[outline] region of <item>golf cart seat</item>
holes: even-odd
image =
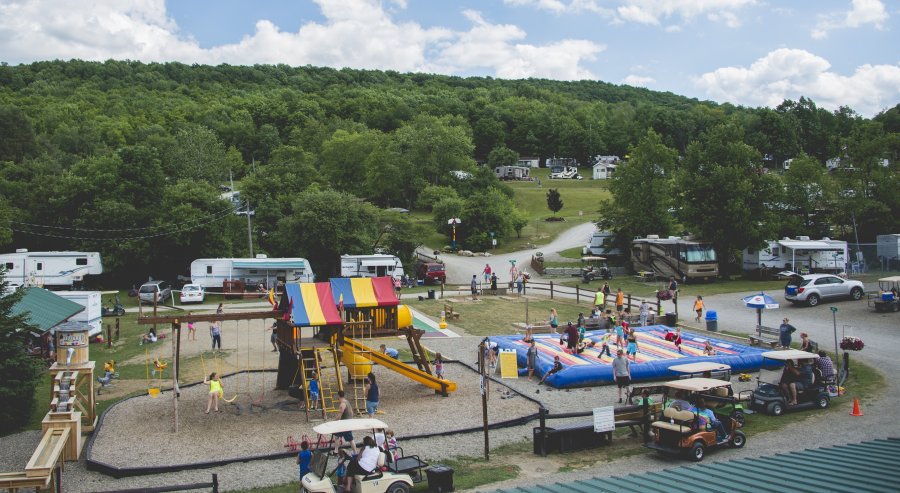
[[[673,407],[669,407],[664,410],[663,415],[663,420],[653,422],[652,425],[655,428],[660,428],[684,434],[689,434],[693,432],[695,428],[695,414],[690,411],[682,411],[678,410]]]
[[[361,481],[364,481],[381,478],[383,475],[383,471],[385,468],[386,459],[386,455],[384,452],[380,452],[378,457],[377,464],[376,468],[370,473],[364,476],[362,475],[355,475],[354,479],[359,485]]]

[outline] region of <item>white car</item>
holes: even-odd
[[[183,286],[180,295],[180,301],[182,304],[193,303],[202,303],[205,299],[205,291],[204,287],[198,284],[187,284]]]
[[[864,288],[863,283],[859,281],[846,279],[829,274],[796,275],[790,277],[785,288],[785,299],[793,303],[805,303],[812,307],[819,304],[821,300],[828,298],[850,298],[857,301],[864,296]]]

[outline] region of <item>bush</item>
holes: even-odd
[[[17,291],[0,299],[0,434],[6,434],[15,431],[25,425],[30,418],[35,406],[34,394],[40,372],[38,360],[27,355],[26,347],[29,330],[34,329],[28,324],[25,315],[12,315],[12,307],[21,299],[22,291]],[[0,271],[0,292],[5,292],[8,284],[1,268]]]

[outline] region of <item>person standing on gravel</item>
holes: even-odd
[[[615,379],[618,389],[618,402],[622,404],[622,388],[626,389],[626,394],[627,394],[630,381],[630,364],[628,359],[624,356],[624,352],[622,349],[618,349],[616,358],[614,358],[612,363]]]
[[[354,418],[350,403],[345,397],[345,392],[341,389],[338,393],[339,401],[339,406],[338,410],[339,414],[339,420],[346,420]],[[345,442],[349,442],[352,451],[355,455],[357,451],[352,432],[348,431],[334,435],[335,448],[335,455],[339,452],[341,445]]]
[[[221,350],[221,321],[215,321],[210,327],[210,334],[212,341],[212,348],[214,351],[217,347]]]
[[[473,274],[470,284],[472,298],[473,300],[477,300],[477,295],[478,287],[477,276]]]
[[[370,372],[367,376],[365,387],[366,395],[366,407],[367,413],[370,418],[374,418],[377,411],[379,400],[379,390],[374,373]]]

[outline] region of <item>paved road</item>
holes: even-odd
[[[447,270],[448,284],[468,284],[472,275],[476,275],[480,278],[486,263],[490,264],[503,282],[509,281],[508,271],[510,266],[509,260],[516,260],[516,265],[520,268],[526,268],[533,278],[538,277],[530,268],[530,260],[532,255],[537,252],[550,253],[585,245],[596,228],[593,223],[588,222],[574,226],[564,231],[550,243],[536,248],[488,257],[462,257],[450,254],[443,254],[439,257],[445,264]],[[421,250],[426,254],[432,255],[432,251]]]

